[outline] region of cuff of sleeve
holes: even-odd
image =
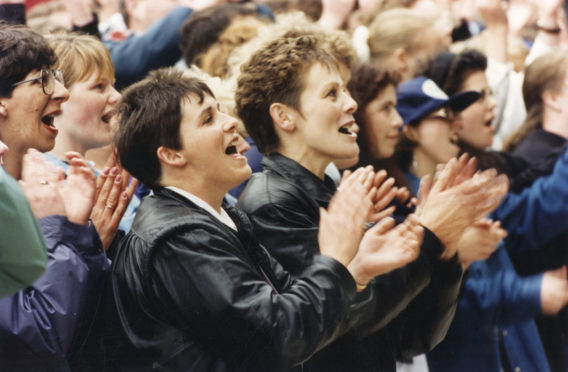
[[[314,264],[318,263],[322,264],[326,266],[336,274],[341,284],[344,289],[347,298],[352,299],[356,294],[357,289],[355,280],[345,266],[340,263],[333,258],[321,255],[315,255],[314,258]]]
[[[526,300],[524,305],[531,314],[537,315],[542,313],[541,294],[541,288],[543,275],[542,273],[536,275],[520,278],[522,287],[522,291],[525,295],[523,296]]]
[[[421,247],[421,255],[432,268],[440,261],[440,257],[444,250],[444,246],[434,233],[428,229],[424,227],[424,236],[423,241]]]
[[[59,242],[66,243],[73,243],[73,245],[79,252],[87,254],[100,254],[103,250],[102,243],[98,234],[92,224],[85,226],[72,223],[65,216],[55,215],[40,218],[38,222],[45,238],[48,250],[52,250]]]

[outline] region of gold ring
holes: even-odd
[[[48,181],[44,179],[40,179],[39,182],[40,185],[48,185],[49,183]]]
[[[113,209],[113,207],[111,203],[106,203],[106,207],[110,209]]]

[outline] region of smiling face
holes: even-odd
[[[468,107],[460,113],[461,123],[459,127],[458,134],[460,140],[468,145],[480,150],[484,149],[492,144],[495,129],[491,124],[495,116],[496,101],[492,94],[484,71],[475,71],[466,78],[462,86],[462,91],[472,90],[480,92],[482,95],[480,99]]]
[[[181,105],[182,118],[180,126],[180,131],[182,146],[181,150],[187,162],[185,171],[194,175],[198,184],[205,188],[217,190],[228,190],[238,185],[250,177],[251,171],[244,154],[250,147],[237,132],[237,120],[217,110],[217,101],[212,97],[206,94],[201,104],[195,95],[190,95],[187,99],[183,99]]]
[[[121,95],[114,89],[112,77],[101,76],[95,73],[83,80],[75,82],[69,89],[71,98],[62,106],[64,113],[55,120],[55,125],[60,131],[59,141],[66,140],[65,151],[74,150],[84,155],[87,150],[108,145],[111,141],[111,129],[109,123],[114,112],[114,108]]]
[[[53,93],[49,95],[44,94],[40,79],[16,86],[10,97],[1,99],[1,113],[4,122],[0,134],[2,139],[11,149],[10,154],[24,154],[30,147],[42,152],[50,151],[54,146],[58,130],[53,124],[54,118],[61,114],[62,103],[68,100],[69,92],[59,81],[55,80]],[[40,71],[36,70],[27,74],[24,80],[40,77]]]
[[[399,129],[403,124],[402,119],[395,108],[396,104],[396,91],[394,85],[388,85],[366,106],[363,113],[365,125],[368,147],[372,157],[376,159],[383,159],[390,158],[394,153],[399,136]]]
[[[347,92],[339,73],[316,62],[307,72],[305,76],[305,88],[300,95],[299,110],[292,110],[292,120],[295,125],[296,135],[296,141],[300,141],[299,147],[302,148],[303,160],[299,162],[317,174],[322,165],[324,169],[331,161],[336,160],[356,157],[360,151],[356,142],[358,127],[354,122],[353,114],[357,107],[356,103]]]

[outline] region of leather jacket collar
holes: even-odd
[[[297,162],[278,153],[271,153],[263,158],[262,163],[263,169],[273,172],[286,179],[291,181],[307,192],[321,207],[327,208],[329,202],[332,196],[335,192],[337,188],[334,182],[329,176],[325,175],[324,182],[310,171]]]

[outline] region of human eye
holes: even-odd
[[[326,97],[330,97],[334,98],[338,96],[338,92],[337,88],[332,88],[327,92]]]

